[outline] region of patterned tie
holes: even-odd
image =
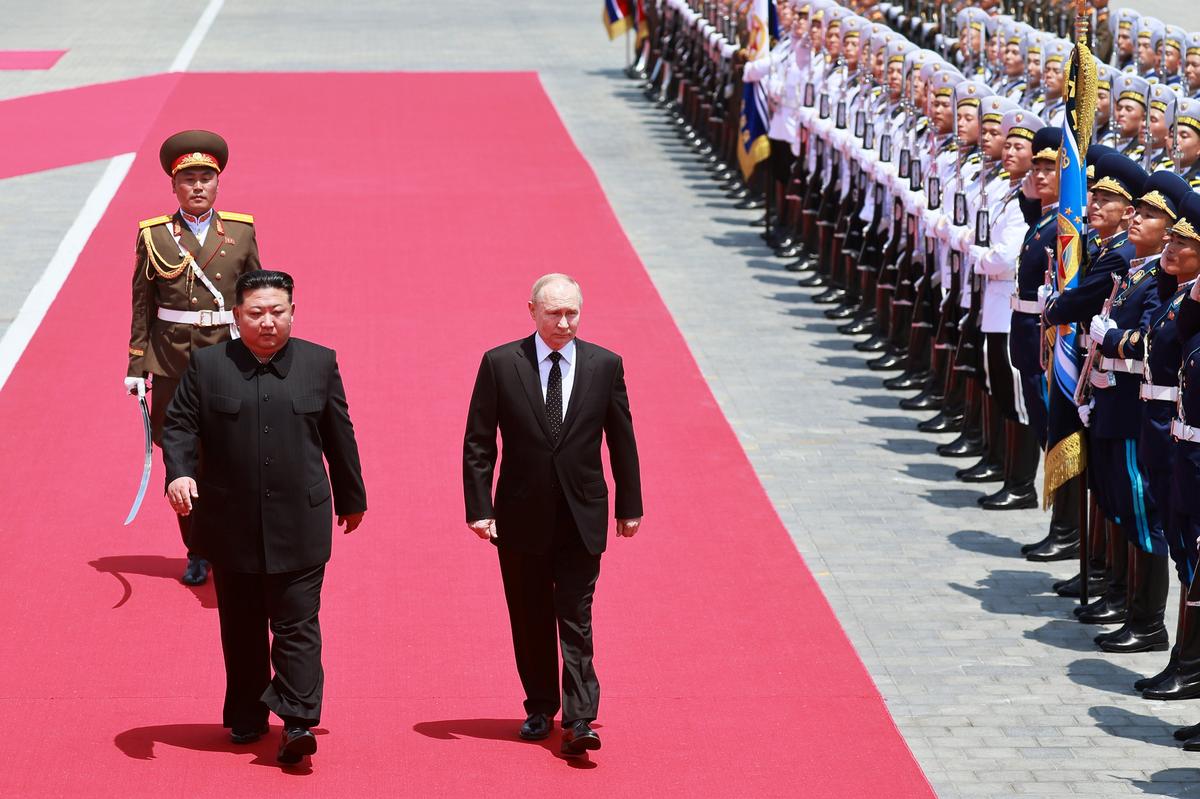
[[[552,438],[556,443],[559,437],[563,418],[562,376],[559,362],[563,356],[558,351],[553,351],[548,356],[552,363],[548,379],[546,397],[546,415]]]

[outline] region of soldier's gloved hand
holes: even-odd
[[[1084,405],[1078,406],[1077,410],[1082,423],[1085,428],[1090,427],[1090,414],[1092,409],[1094,408],[1095,401],[1094,399]]]
[[[127,377],[123,380],[126,394],[138,396],[144,396],[147,390],[145,378]]]
[[[1106,334],[1109,330],[1116,329],[1116,324],[1111,319],[1097,315],[1092,318],[1089,332],[1090,338],[1098,345],[1102,345]]]
[[[1039,310],[1044,311],[1048,302],[1056,296],[1057,294],[1051,286],[1043,284],[1038,290],[1037,299]]]

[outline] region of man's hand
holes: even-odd
[[[337,523],[339,527],[345,526],[344,534],[349,534],[358,528],[362,521],[365,512],[338,516],[338,521]]]
[[[1087,404],[1078,406],[1077,410],[1081,421],[1084,427],[1086,428],[1090,427],[1090,414],[1095,404],[1095,400],[1093,399]]]
[[[1089,330],[1090,338],[1098,345],[1102,345],[1108,330],[1116,329],[1116,323],[1106,317],[1097,315],[1092,318]]]
[[[140,396],[144,396],[149,389],[147,384],[145,378],[127,377],[123,379],[126,393],[130,395]]]
[[[489,518],[468,523],[468,527],[480,538],[484,540],[494,540],[498,538],[494,519]]]
[[[637,533],[642,519],[641,517],[632,519],[617,519],[617,536],[631,538]]]
[[[199,497],[196,481],[190,477],[179,477],[170,483],[167,489],[167,499],[173,510],[180,516],[188,516],[193,508],[192,500]]]

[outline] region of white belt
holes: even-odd
[[[158,307],[157,312],[158,318],[167,322],[189,324],[201,327],[213,327],[234,324],[235,320],[232,311],[182,311]]]
[[[1019,312],[1036,315],[1040,315],[1042,309],[1038,301],[1034,300],[1022,300],[1016,295],[1010,295],[1010,305],[1011,309]]]
[[[1092,386],[1099,389],[1106,389],[1114,387],[1117,384],[1115,378],[1111,372],[1101,371],[1097,369],[1093,369],[1089,375],[1089,381]]]
[[[1143,366],[1142,361],[1131,359],[1114,359],[1102,357],[1100,361],[1100,368],[1107,371],[1113,371],[1131,373],[1141,375],[1143,370]]]
[[[1140,399],[1147,401],[1160,401],[1175,402],[1178,395],[1178,388],[1174,386],[1166,386],[1147,384],[1143,384],[1140,388]]]
[[[1170,433],[1175,439],[1195,443],[1200,443],[1200,428],[1190,426],[1183,423],[1180,419],[1177,418],[1172,420],[1170,427]]]

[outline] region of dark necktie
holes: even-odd
[[[557,442],[561,430],[563,415],[562,376],[559,363],[562,358],[561,352],[553,351],[548,356],[552,363],[548,378],[546,397],[546,415],[552,439]]]

